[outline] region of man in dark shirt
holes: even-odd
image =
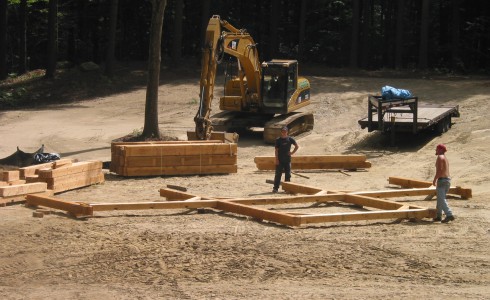
[[[288,129],[286,126],[281,129],[281,136],[276,139],[275,146],[275,166],[276,164],[274,183],[273,193],[277,193],[280,183],[283,170],[285,175],[285,181],[289,183],[291,176],[291,156],[297,151],[299,147],[294,138],[288,136]],[[293,151],[291,151],[291,146],[294,145]]]

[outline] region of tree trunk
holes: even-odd
[[[183,14],[183,10],[184,4],[183,0],[175,0],[175,13],[174,20],[173,25],[174,23],[174,37],[172,43],[172,63],[178,65],[181,59],[182,55],[182,30]]]
[[[305,55],[305,48],[304,44],[305,40],[306,22],[307,12],[307,8],[308,8],[306,0],[301,0],[300,14],[299,27],[298,48],[298,56],[300,60],[304,59]]]
[[[429,10],[430,0],[422,0],[421,26],[420,33],[419,57],[419,69],[426,69],[428,66],[428,46],[429,24]]]
[[[361,60],[361,64],[363,68],[368,68],[371,62],[370,58],[371,58],[371,27],[372,17],[373,5],[372,0],[363,0],[362,24],[362,43]]]
[[[49,0],[48,23],[48,38],[47,61],[45,78],[53,78],[55,74],[56,70],[57,56],[58,38],[57,33],[57,20],[58,4],[58,0]]]
[[[162,37],[164,13],[167,0],[152,0],[152,12],[150,32],[150,38],[148,66],[148,79],[146,96],[145,115],[144,129],[142,135],[144,138],[156,137],[160,137],[160,134],[158,122],[158,93],[160,72],[161,56],[161,41]]]
[[[404,34],[403,36],[404,28],[403,30],[404,20],[404,8],[405,10],[404,4],[405,0],[398,0],[397,2],[396,25],[396,30],[395,53],[395,68],[400,70],[403,66],[403,40]]]
[[[278,50],[278,31],[280,15],[281,10],[280,9],[281,5],[280,0],[271,0],[270,11],[271,9],[270,18],[269,43],[269,59],[276,58]]]
[[[200,40],[201,50],[204,46],[206,30],[206,29],[211,16],[210,13],[210,4],[211,0],[203,0],[202,3],[202,9],[201,28]],[[200,59],[200,56],[197,57]]]
[[[359,39],[360,17],[360,5],[359,0],[353,0],[352,17],[352,27],[351,38],[350,59],[349,64],[350,68],[357,68],[358,66],[358,57]]]
[[[459,70],[463,68],[463,66],[459,54],[460,32],[460,15],[459,13],[461,1],[459,0],[452,0],[452,11],[451,34],[451,65],[453,70]]]
[[[3,80],[7,78],[7,41],[7,0],[0,0],[0,80]]]
[[[19,63],[18,74],[22,74],[26,73],[27,69],[27,48],[26,43],[27,25],[26,21],[27,9],[27,0],[20,0],[20,8],[19,15],[20,13],[19,28],[20,36]]]
[[[108,36],[108,41],[106,57],[105,75],[109,77],[113,77],[114,75],[115,52],[116,36],[117,23],[118,11],[118,0],[111,0],[110,5],[109,27]]]

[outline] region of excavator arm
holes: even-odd
[[[226,21],[220,19],[220,17],[215,15],[210,20],[206,30],[205,41],[202,53],[200,87],[200,98],[198,111],[194,119],[196,126],[196,138],[203,140],[210,139],[211,133],[213,129],[211,124],[210,115],[216,76],[216,70],[221,56],[225,53],[236,58],[238,62],[240,85],[240,93],[241,105],[254,105],[258,106],[260,101],[261,68],[255,42],[249,34],[244,30],[237,29]]]

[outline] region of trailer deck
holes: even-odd
[[[368,116],[358,121],[362,129],[367,128],[369,132],[376,130],[395,133],[395,132],[410,132],[415,134],[423,130],[434,130],[440,133],[446,132],[452,126],[451,117],[460,117],[458,104],[453,106],[422,103],[418,103],[418,97],[413,97],[405,99],[384,99],[380,96],[374,96],[370,95],[368,98]]]

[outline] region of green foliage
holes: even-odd
[[[24,95],[28,92],[25,88],[21,87],[19,88],[13,88],[6,91],[0,91],[0,108],[10,108],[20,106],[24,99]]]

